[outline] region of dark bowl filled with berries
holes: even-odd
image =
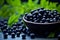
[[[60,27],[60,15],[58,11],[54,9],[54,10],[45,9],[43,8],[38,8],[40,9],[33,10],[29,13],[24,15],[23,18],[23,20],[24,22],[31,32],[33,32],[37,34],[44,34],[46,32],[58,32]]]

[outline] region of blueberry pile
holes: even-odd
[[[22,17],[18,19],[19,21],[18,22],[13,24],[12,27],[9,27],[7,23],[8,23],[8,19],[6,19],[0,20],[0,30],[3,34],[3,38],[6,39],[7,39],[9,34],[11,37],[12,38],[20,37],[21,33],[24,33],[22,35],[22,39],[26,39],[26,33],[28,36],[32,36],[31,37],[33,40],[35,36],[33,35],[35,34],[29,35],[31,34],[31,33],[27,27],[23,24]],[[21,14],[21,16],[22,16],[22,15]]]
[[[56,10],[49,10],[42,8],[38,8],[40,9],[32,10],[29,14],[25,14],[25,17],[24,18],[28,21],[40,23],[49,23],[56,22],[60,21],[60,15],[58,11]]]
[[[22,18],[21,19],[20,17],[18,22],[13,24],[12,27],[9,27],[7,23],[8,23],[8,19],[6,19],[0,20],[0,31],[2,31],[4,39],[7,39],[9,34],[10,36],[11,34],[11,38],[15,38],[15,36],[18,37],[20,37],[20,35],[22,32],[23,31],[26,33],[26,28],[23,23]],[[24,28],[25,30],[23,30]]]

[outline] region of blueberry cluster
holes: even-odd
[[[11,37],[11,38],[20,37],[21,33],[24,33],[22,35],[22,39],[26,39],[26,34],[32,38],[33,40],[35,38],[35,34],[33,34],[29,31],[28,27],[27,27],[24,25],[22,20],[23,16],[23,15],[20,16],[22,17],[18,19],[19,21],[18,22],[13,24],[12,27],[8,26],[7,22],[8,24],[8,19],[4,19],[0,20],[0,31],[2,31],[4,39],[7,39],[9,34]]]
[[[21,19],[20,17],[18,22],[13,24],[12,27],[9,27],[7,23],[8,21],[8,19],[4,19],[0,21],[0,31],[2,31],[4,39],[7,39],[9,34],[10,36],[11,34],[11,38],[15,38],[15,36],[20,37],[21,32],[22,32],[26,33],[26,29],[27,30],[23,23],[22,18]],[[24,34],[23,36],[25,36]],[[23,31],[23,29],[24,29],[24,30]]]
[[[30,14],[25,14],[25,17],[24,18],[28,21],[40,23],[49,23],[56,22],[60,21],[60,15],[58,11],[56,10],[48,10],[43,8],[39,8],[39,9],[34,10],[29,13]]]

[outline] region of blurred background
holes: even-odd
[[[60,0],[0,0],[0,20],[4,19],[8,19],[8,25],[10,25],[10,26],[14,23],[18,22],[18,19],[23,15],[26,13],[28,13],[32,10],[37,9],[42,7],[46,9],[52,9],[50,10],[56,9],[59,13],[60,11]]]

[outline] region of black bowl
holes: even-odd
[[[37,23],[29,21],[27,21],[24,17],[26,16],[23,16],[23,20],[28,28],[29,28],[30,31],[35,33],[38,34],[39,34],[47,32],[56,32],[60,31],[59,29],[60,27],[60,20],[59,22],[47,23]]]

